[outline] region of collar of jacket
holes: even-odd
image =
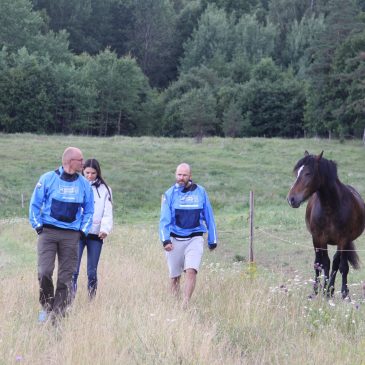
[[[91,184],[91,185],[97,187],[95,188],[99,188],[101,184],[101,180],[98,178],[96,178]]]
[[[64,171],[63,167],[58,168],[60,169],[55,170],[56,174],[60,176],[61,180],[63,180],[69,182],[75,181],[77,180],[79,176],[78,173],[70,174]]]
[[[182,193],[185,193],[190,191],[194,191],[197,187],[197,185],[191,180],[190,179],[189,184],[186,188],[186,186],[182,189]]]

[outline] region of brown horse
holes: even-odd
[[[322,269],[324,273],[324,282],[323,291],[329,295],[333,295],[336,275],[339,269],[342,276],[342,284],[341,291],[343,299],[348,296],[347,276],[349,271],[349,262],[355,270],[359,268],[359,258],[355,250],[354,240],[362,234],[365,226],[365,204],[358,192],[351,186],[343,184],[339,179],[337,173],[337,166],[335,162],[322,157],[324,152],[317,156],[311,155],[306,150],[304,157],[298,161],[294,168],[296,179],[287,196],[287,201],[291,207],[298,208],[301,203],[309,199],[306,210],[306,225],[312,237],[315,254],[315,280],[314,289],[316,294],[318,293],[319,277]],[[337,250],[333,258],[331,275],[329,277],[330,263],[327,244],[337,245]]]

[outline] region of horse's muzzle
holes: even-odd
[[[296,200],[294,196],[288,196],[287,199],[289,205],[293,208],[298,208],[300,206],[301,202],[302,201]]]

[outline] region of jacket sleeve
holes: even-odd
[[[111,233],[113,225],[113,217],[112,196],[112,192],[110,187],[109,186],[110,196],[109,193],[106,188],[106,192],[104,204],[104,208],[103,215],[101,221],[100,232],[105,232],[103,233],[109,234]]]
[[[84,200],[82,204],[83,212],[80,230],[85,234],[85,237],[88,233],[91,227],[93,220],[94,207],[94,203],[93,192],[91,187],[89,184],[85,184],[85,191]]]
[[[43,222],[41,216],[41,212],[45,199],[47,191],[46,183],[46,179],[45,175],[42,175],[37,183],[32,195],[29,208],[29,219],[30,223],[34,229],[38,228],[43,226]]]
[[[204,209],[203,209],[205,221],[208,229],[208,244],[217,244],[217,240],[218,241],[216,228],[213,211],[207,194],[204,189],[205,200]]]
[[[159,236],[162,243],[167,243],[165,242],[170,241],[170,234],[171,220],[172,218],[170,206],[171,202],[171,195],[167,192],[162,196],[161,207],[161,213],[159,227]]]

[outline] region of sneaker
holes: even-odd
[[[46,322],[48,318],[48,314],[47,311],[43,310],[42,309],[39,313],[38,318],[38,322],[40,323],[44,323]]]
[[[95,298],[96,294],[96,288],[91,288],[90,290],[89,288],[88,295],[90,301],[91,301]]]
[[[77,282],[73,280],[72,279],[69,295],[70,305],[75,300],[77,289]]]

